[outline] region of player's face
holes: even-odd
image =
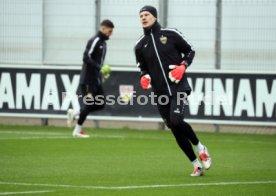
[[[108,37],[110,37],[111,36],[113,32],[113,28],[104,26],[101,26],[100,29],[100,31]]]
[[[151,13],[147,11],[144,11],[140,13],[140,21],[142,25],[143,28],[148,28],[152,26],[156,20],[156,19]]]

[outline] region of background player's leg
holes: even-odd
[[[92,96],[92,93],[87,92],[87,88],[83,87],[82,88],[82,95],[80,102],[82,106],[77,123],[73,132],[73,136],[80,137],[85,136],[83,137],[88,137],[88,135],[85,135],[81,129],[83,124],[90,112],[94,112],[103,109],[105,105],[105,99],[103,90],[101,88],[98,90],[98,94]],[[96,96],[101,96],[101,99],[98,101],[96,101]]]
[[[100,110],[104,108],[104,104],[98,105],[94,104],[96,105],[88,105],[83,108],[85,109],[82,109],[79,115],[79,118],[77,124],[82,125],[86,119],[88,115],[90,112],[94,112]]]
[[[81,85],[81,83],[78,87],[77,92],[77,96],[73,97],[73,104],[72,102],[73,108],[69,108],[67,111],[67,125],[68,127],[72,127],[74,123],[75,120],[78,119],[79,116],[81,111],[81,108],[84,108],[83,99],[83,97],[87,94],[86,88],[87,90],[86,85]]]

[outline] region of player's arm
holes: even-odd
[[[192,62],[195,55],[195,51],[193,49],[191,45],[183,36],[180,31],[175,30],[175,40],[176,46],[180,53],[184,55],[181,62],[180,63],[185,65],[186,67],[190,66]]]
[[[137,48],[135,48],[135,53],[137,66],[140,70],[141,76],[148,74],[148,70],[146,65],[144,61],[142,56],[142,52],[141,49]]]
[[[192,62],[195,55],[195,51],[193,50],[191,45],[188,43],[180,32],[176,30],[174,30],[174,38],[176,47],[180,54],[181,53],[183,56],[181,62],[180,61],[178,65],[169,65],[169,69],[171,69],[171,71],[169,73],[169,78],[172,82],[179,83],[183,77],[183,76],[185,73],[186,69]]]
[[[98,68],[100,67],[98,63],[93,59],[92,60],[91,55],[96,48],[96,47],[98,40],[99,39],[91,39],[93,40],[89,40],[86,46],[83,56],[83,61],[87,66],[88,64],[88,68]]]
[[[150,88],[151,88],[151,78],[148,72],[148,69],[143,59],[142,55],[142,51],[137,47],[135,47],[135,53],[137,66],[140,70],[140,84],[143,89],[146,90]]]

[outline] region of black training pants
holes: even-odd
[[[80,125],[82,125],[90,112],[94,112],[103,109],[105,105],[105,99],[104,92],[101,86],[100,85],[96,92],[92,93],[86,85],[80,85],[79,88],[79,93],[80,93],[79,97],[79,101],[81,108],[79,118],[77,123]]]
[[[194,145],[197,145],[199,141],[195,133],[190,125],[184,121],[184,117],[185,107],[187,107],[187,100],[179,99],[177,101],[177,95],[172,95],[174,96],[169,97],[169,103],[164,105],[164,104],[157,103],[158,109],[160,114],[168,128],[170,128],[179,146],[185,154],[186,154],[190,161],[194,161],[196,158],[196,156],[193,150],[191,143]],[[165,103],[165,101],[161,102]]]

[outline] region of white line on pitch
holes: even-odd
[[[24,134],[29,135],[42,135],[40,136],[30,136],[18,137],[4,138],[0,138],[0,140],[13,140],[17,139],[21,140],[36,139],[69,139],[73,137],[68,136],[68,133],[56,133],[38,132],[34,132],[26,131],[28,132],[20,131],[0,131],[0,134],[9,133],[21,134],[24,135]],[[129,135],[119,134],[114,134],[110,135],[106,134],[97,134],[91,133],[91,138],[97,138],[126,139],[130,138],[133,139],[149,139],[166,140],[170,140],[173,138],[169,137],[165,138],[160,137],[144,136]],[[275,142],[264,141],[260,141],[240,140],[235,140],[227,139],[223,140],[222,138],[221,142],[232,143],[238,143],[236,142],[242,143],[261,144],[275,144]],[[214,140],[210,140],[208,141],[212,141]]]
[[[275,142],[263,141],[258,141],[242,140],[237,140],[225,139],[221,139],[220,142],[233,143],[238,143],[236,142],[241,143],[256,144],[274,144],[275,146]],[[209,141],[213,142],[216,140],[210,140]]]
[[[250,181],[246,182],[217,182],[203,183],[183,184],[167,184],[147,185],[127,186],[82,186],[72,185],[52,184],[46,184],[26,183],[6,182],[0,182],[0,184],[10,185],[27,186],[33,186],[50,187],[54,187],[73,188],[92,189],[114,190],[131,189],[137,189],[156,188],[162,188],[179,187],[183,187],[202,186],[217,186],[236,185],[242,185],[261,184],[276,184],[276,181]]]
[[[11,195],[26,194],[38,194],[52,192],[56,192],[53,190],[43,190],[41,191],[30,191],[16,192],[0,192],[0,195]]]
[[[21,137],[5,138],[0,138],[0,140],[29,140],[44,139],[71,139],[74,137],[70,136],[46,136],[44,137],[40,136],[42,137],[38,136],[39,137],[35,136],[33,137]]]
[[[29,131],[0,131],[0,135],[1,133],[4,134],[18,134],[22,135],[20,134],[25,135],[56,135],[54,136],[59,135],[63,135],[66,133],[56,132],[45,132]]]
[[[30,136],[16,137],[4,138],[0,138],[0,140],[27,140],[44,139],[75,139],[71,136],[67,135],[68,136],[62,135],[64,136],[60,135],[62,136]],[[109,138],[114,139],[112,138],[117,139],[126,139],[127,137],[119,135],[102,135],[92,134],[91,136],[92,140],[94,138]]]

